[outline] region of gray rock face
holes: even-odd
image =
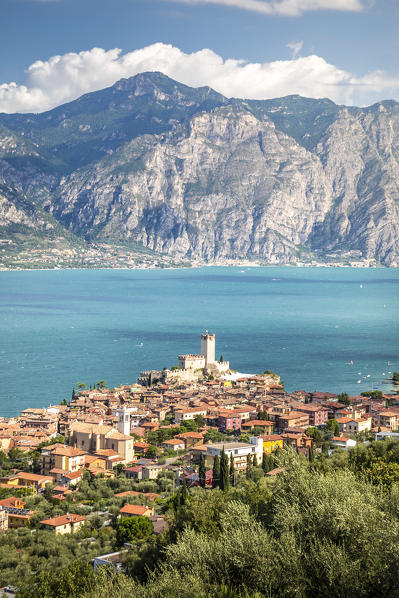
[[[262,102],[227,100],[206,87],[195,91],[154,72],[121,81],[111,88],[87,96],[43,115],[0,115],[0,181],[25,194],[38,208],[46,210],[68,230],[89,240],[132,240],[156,251],[207,262],[214,262],[230,259],[261,259],[271,263],[293,263],[305,255],[341,255],[347,252],[391,266],[399,264],[399,104],[386,102],[364,109],[340,107],[327,100],[308,100],[297,96]]]

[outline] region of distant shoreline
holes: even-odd
[[[241,262],[233,263],[228,262],[226,263],[211,263],[195,264],[188,266],[167,266],[162,268],[154,266],[140,267],[129,267],[125,266],[111,267],[101,266],[87,267],[44,268],[4,268],[0,267],[0,272],[23,272],[46,271],[72,271],[105,270],[116,271],[125,270],[129,271],[144,270],[155,270],[159,271],[166,270],[186,270],[203,268],[208,267],[213,267],[252,268],[317,268],[370,269],[379,269],[394,270],[399,269],[399,266],[372,265],[366,264],[363,265],[359,264],[354,265],[350,264],[334,263],[316,263],[308,264],[304,263],[296,264],[266,264]]]

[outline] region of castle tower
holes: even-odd
[[[206,330],[205,334],[201,334],[201,353],[205,358],[205,367],[207,367],[215,362],[215,334],[210,334]]]
[[[125,408],[127,407],[122,407],[122,408],[118,410],[118,431],[123,434],[128,435],[130,435],[130,412]]]

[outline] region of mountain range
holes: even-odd
[[[387,100],[366,108],[340,106],[327,99],[311,99],[295,96],[262,101],[229,99],[208,87],[192,88],[172,80],[161,73],[151,72],[120,80],[112,86],[40,114],[0,114],[0,238],[17,243],[25,239],[62,238],[66,246],[126,243],[195,263],[221,263],[225,260],[248,260],[274,264],[337,260],[344,257],[389,266],[399,266],[399,103]]]

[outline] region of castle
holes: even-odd
[[[229,362],[224,361],[218,362],[215,359],[215,334],[211,334],[207,331],[201,335],[201,353],[198,355],[189,354],[179,355],[178,360],[178,365],[181,370],[191,370],[204,369],[210,371],[221,373],[226,372],[229,368]]]
[[[181,382],[191,383],[200,379],[205,375],[217,376],[229,371],[230,366],[228,361],[216,361],[215,356],[215,334],[211,334],[207,331],[201,335],[201,354],[183,354],[178,356],[178,366],[160,371],[149,371],[141,372],[138,383],[151,386],[156,381],[161,381],[166,384],[170,383]]]

